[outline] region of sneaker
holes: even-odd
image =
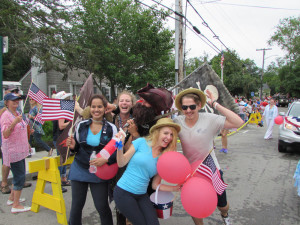
[[[67,189],[62,187],[62,193],[68,192],[67,191]]]
[[[223,152],[227,154],[228,153],[228,149],[224,149]]]
[[[224,225],[231,225],[230,218],[228,214],[225,218],[223,215],[221,215]]]
[[[13,208],[11,209],[11,213],[17,213],[26,212],[31,210],[31,207],[27,206],[23,206],[25,207],[22,209],[17,208]]]
[[[13,205],[13,201],[12,201],[8,199],[7,202],[7,204],[8,206]],[[19,201],[19,203],[25,202],[27,200],[24,198],[20,198]]]
[[[223,148],[218,152],[224,152],[224,148]]]

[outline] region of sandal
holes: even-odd
[[[61,186],[71,186],[70,181],[62,181],[61,184]]]
[[[8,185],[4,186],[1,186],[1,190],[2,194],[10,194],[11,192],[11,190]]]

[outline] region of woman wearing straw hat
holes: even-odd
[[[159,224],[157,216],[154,208],[147,193],[147,188],[151,177],[155,176],[154,180],[160,180],[156,167],[158,158],[165,151],[176,151],[177,135],[180,130],[180,126],[168,118],[161,118],[150,130],[150,135],[146,138],[139,138],[132,142],[132,144],[125,154],[123,151],[122,145],[118,150],[117,155],[117,162],[120,168],[128,163],[127,167],[123,175],[118,182],[114,191],[114,198],[117,208],[135,225],[154,225]],[[159,190],[166,191],[179,191],[180,187],[179,185],[173,186],[162,184],[159,188]],[[152,185],[155,190],[158,182]],[[121,132],[116,135],[121,136]],[[122,137],[122,142],[124,142],[124,137]]]
[[[221,178],[222,180],[222,172],[219,165],[213,150],[213,142],[214,138],[219,132],[222,129],[238,128],[243,124],[243,120],[235,113],[217,103],[212,94],[209,90],[206,91],[207,95],[210,99],[208,103],[222,114],[223,116],[210,113],[199,113],[200,109],[206,105],[206,95],[198,89],[194,88],[190,88],[181,92],[176,96],[175,103],[176,107],[183,112],[184,115],[179,116],[174,119],[175,122],[181,125],[181,132],[178,134],[181,141],[183,152],[190,162],[191,163],[199,160],[203,160],[210,155],[216,166],[220,170]],[[221,212],[224,224],[230,224],[228,214],[229,205],[227,203],[225,191],[220,195],[218,195],[218,208]],[[203,225],[203,219],[197,218],[193,218],[195,225]]]

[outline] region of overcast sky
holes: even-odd
[[[239,56],[243,59],[249,58],[255,61],[258,67],[262,66],[263,52],[255,49],[272,48],[270,51],[266,51],[265,60],[265,68],[278,57],[283,57],[285,53],[276,46],[269,46],[267,42],[275,31],[275,27],[279,24],[280,19],[291,17],[296,17],[300,16],[300,0],[210,0],[190,0],[191,3],[213,31],[228,48],[236,50]],[[205,43],[195,34],[187,28],[186,35],[186,42],[187,58],[198,57],[202,56],[205,52],[209,54],[210,59],[218,53]],[[213,38],[213,33],[206,27],[202,24],[203,20],[199,17],[191,6],[187,3],[187,12],[186,16],[189,21],[200,30],[202,34],[215,44],[218,49],[225,50],[225,47],[217,40]],[[175,0],[162,0],[161,3],[175,10]],[[170,18],[167,26],[171,29],[175,29],[175,21]],[[156,4],[151,0],[139,0],[149,5]],[[183,4],[183,12],[185,16],[186,0],[182,0]]]

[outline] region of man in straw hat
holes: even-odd
[[[216,166],[220,171],[220,176],[223,181],[222,172],[219,165],[213,150],[213,143],[214,137],[218,134],[221,129],[238,128],[243,124],[243,120],[235,113],[219,104],[214,98],[213,94],[208,89],[206,93],[209,98],[208,103],[222,114],[223,116],[210,113],[199,113],[200,109],[206,105],[206,95],[198,89],[194,88],[190,88],[182,91],[176,96],[175,103],[176,107],[183,112],[184,115],[179,116],[174,119],[175,122],[181,125],[181,132],[178,134],[181,141],[183,152],[190,162],[191,163],[198,161],[203,162],[209,155],[213,160]],[[229,207],[226,197],[225,189],[222,194],[218,196],[218,208],[225,224],[230,224],[228,213]],[[203,219],[193,217],[194,223],[197,225],[203,225]]]

